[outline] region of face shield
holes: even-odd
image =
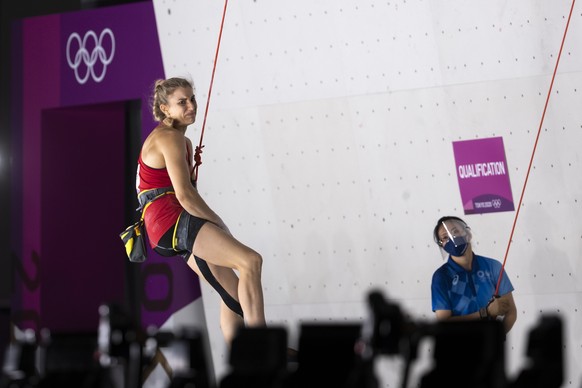
[[[465,253],[471,240],[472,235],[471,234],[470,229],[467,225],[460,221],[454,219],[441,222],[438,234],[438,244],[441,249],[441,253],[444,259],[449,255],[460,257]]]

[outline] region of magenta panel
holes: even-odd
[[[60,98],[59,59],[55,53],[59,53],[60,25],[58,15],[26,20],[22,23],[22,122],[22,205],[22,258],[16,269],[19,278],[15,279],[16,297],[20,304],[18,312],[22,318],[24,327],[37,328],[39,317],[40,290],[39,285],[40,267],[39,258],[42,254],[41,237],[41,140],[40,125],[42,108],[49,106],[58,106]]]
[[[114,302],[120,304],[124,303],[125,273],[124,252],[119,250],[118,232],[124,226],[125,188],[125,103],[112,103],[79,107],[43,110],[42,118],[41,209],[42,278],[41,289],[41,324],[52,331],[94,331],[98,324],[98,308],[101,304]]]
[[[57,245],[53,239],[62,238],[66,242],[70,236],[62,236],[56,231],[49,231],[54,209],[47,209],[51,202],[43,198],[52,189],[42,173],[59,160],[59,152],[43,153],[45,149],[53,151],[56,146],[73,153],[85,139],[78,139],[76,131],[91,131],[96,137],[98,129],[72,120],[62,130],[71,132],[72,136],[59,135],[63,141],[57,144],[46,138],[56,128],[50,121],[55,108],[68,108],[136,100],[141,100],[142,138],[146,137],[155,126],[149,108],[150,91],[155,79],[164,78],[164,73],[152,2],[140,2],[120,6],[26,19],[22,21],[15,45],[22,45],[22,56],[14,58],[15,66],[22,66],[22,98],[15,111],[22,117],[21,165],[15,169],[22,171],[21,206],[22,231],[15,235],[22,236],[21,260],[17,265],[18,276],[15,280],[16,291],[14,309],[18,325],[39,328],[41,314],[50,310],[67,320],[62,307],[64,295],[76,287],[68,272],[62,266],[64,261],[54,268],[45,268],[54,262],[43,259],[43,250],[55,251]],[[142,325],[162,325],[175,312],[201,296],[199,280],[180,258],[166,259],[151,252],[148,261],[140,265],[142,277],[138,285],[141,296]],[[119,231],[112,235],[108,231],[95,236],[95,243],[108,246],[110,239],[117,239]],[[108,274],[100,270],[93,273],[106,285],[118,274]],[[67,285],[43,284],[43,277],[46,272],[48,279],[57,279],[59,275]],[[105,288],[99,288],[91,298],[105,300],[108,296]],[[93,210],[89,199],[83,209],[77,209],[80,218]],[[124,251],[120,240],[116,247],[110,245],[111,257]],[[48,124],[43,127],[40,120],[44,110],[47,115]],[[68,325],[65,321],[55,322],[47,315],[50,325]],[[110,208],[111,218],[115,220],[120,209]],[[78,271],[76,263],[71,263],[70,271]],[[103,152],[112,152],[116,148],[113,144]],[[103,270],[112,270],[104,259]],[[105,187],[119,183],[102,182]]]
[[[513,211],[514,207],[508,169],[502,137],[470,140],[453,142],[457,176],[465,214],[475,214],[508,211]]]

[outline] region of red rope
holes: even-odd
[[[195,175],[194,182],[197,182],[198,176],[198,168],[202,163],[201,154],[204,147],[203,143],[203,139],[209,106],[212,90],[216,69],[218,57],[221,41],[225,18],[228,4],[228,0],[225,0],[224,8],[219,32],[218,41],[215,54],[212,72],[207,100],[204,115],[201,131],[199,145],[195,149],[194,162],[195,160]]]
[[[524,195],[533,162],[539,139],[545,117],[558,67],[567,33],[574,7],[575,3],[575,0],[573,0],[561,44],[548,93],[542,115],[536,138],[527,171],[515,217],[513,223],[503,263],[501,272],[500,272],[494,296],[498,296],[499,289],[504,270],[516,225],[522,205]]]

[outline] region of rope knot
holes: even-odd
[[[203,151],[202,152],[202,148],[204,148],[204,145],[199,145],[201,146],[196,146],[195,151],[194,159],[195,163],[195,167],[197,167],[202,164],[201,155]]]

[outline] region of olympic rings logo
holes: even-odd
[[[493,199],[492,202],[493,207],[497,209],[501,208],[502,200],[498,198],[497,199]]]
[[[105,28],[98,37],[94,31],[90,30],[86,32],[83,38],[75,32],[70,35],[67,42],[66,53],[68,65],[74,70],[75,77],[79,84],[85,84],[90,77],[96,82],[100,82],[104,79],[108,65],[112,62],[115,51],[115,40],[113,32],[109,28]],[[108,37],[111,43],[111,50],[109,55],[103,45],[105,37]],[[71,53],[71,46],[73,42],[77,42],[78,48],[75,53]],[[98,59],[102,66],[101,71],[95,69]],[[92,40],[93,48],[89,51],[90,46],[88,46],[89,40]]]

